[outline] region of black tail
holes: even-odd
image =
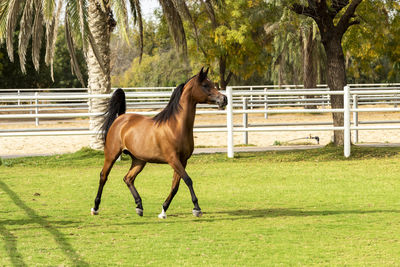
[[[117,117],[118,116],[124,114],[126,111],[126,104],[125,95],[124,91],[120,88],[118,88],[113,94],[109,102],[107,111],[104,113],[102,126],[100,128],[101,137],[104,143],[105,143],[108,131],[114,121]]]

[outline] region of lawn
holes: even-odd
[[[227,159],[224,154],[193,156],[186,169],[194,182],[194,187],[204,214],[201,218],[193,217],[189,191],[183,182],[170,207],[166,221],[156,218],[171,187],[172,170],[169,166],[148,164],[138,178],[136,184],[144,204],[144,217],[136,216],[134,200],[122,179],[131,163],[126,158],[116,164],[105,187],[99,216],[91,216],[90,212],[97,189],[102,160],[101,153],[88,150],[59,156],[13,159],[3,160],[0,170],[0,266],[85,266],[126,265],[133,266],[193,266],[328,265],[397,265],[400,261],[400,148],[352,148],[352,159],[344,159],[340,149],[329,146],[323,149],[292,152],[243,153],[234,159]]]

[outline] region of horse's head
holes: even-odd
[[[192,93],[192,97],[199,103],[217,104],[220,109],[224,109],[227,104],[227,97],[219,92],[216,86],[212,81],[207,78],[207,73],[208,75],[209,68],[206,69],[206,71],[203,71],[203,67],[198,74],[193,79]]]

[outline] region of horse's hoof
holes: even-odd
[[[203,214],[201,210],[197,210],[193,209],[192,214],[193,212],[193,215],[197,217],[201,217]]]
[[[91,208],[91,214],[94,215],[98,215],[99,213],[99,211],[94,209],[95,208]]]
[[[158,216],[158,218],[162,219],[166,219],[167,217],[166,213],[163,208],[162,211]]]
[[[136,212],[139,216],[143,216],[143,209],[137,208],[136,207]]]

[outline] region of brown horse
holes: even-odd
[[[197,103],[217,104],[222,110],[227,104],[227,98],[217,90],[214,83],[207,78],[208,68],[205,72],[202,68],[198,75],[194,76],[185,83],[178,86],[174,91],[166,108],[153,118],[135,114],[124,114],[126,109],[125,95],[122,89],[116,89],[109,103],[108,110],[105,115],[102,127],[105,160],[103,168],[100,174],[100,181],[94,207],[91,211],[93,215],[97,215],[101,199],[102,191],[113,164],[123,152],[131,156],[132,162],[130,169],[124,179],[136,202],[136,213],[142,217],[143,213],[142,200],[134,185],[135,178],[140,173],[147,163],[168,163],[174,170],[171,192],[163,204],[159,218],[165,219],[167,210],[178,189],[181,177],[189,188],[194,207],[193,214],[198,217],[202,215],[193,187],[192,181],[185,169],[188,160],[191,156],[194,148],[193,129]]]

